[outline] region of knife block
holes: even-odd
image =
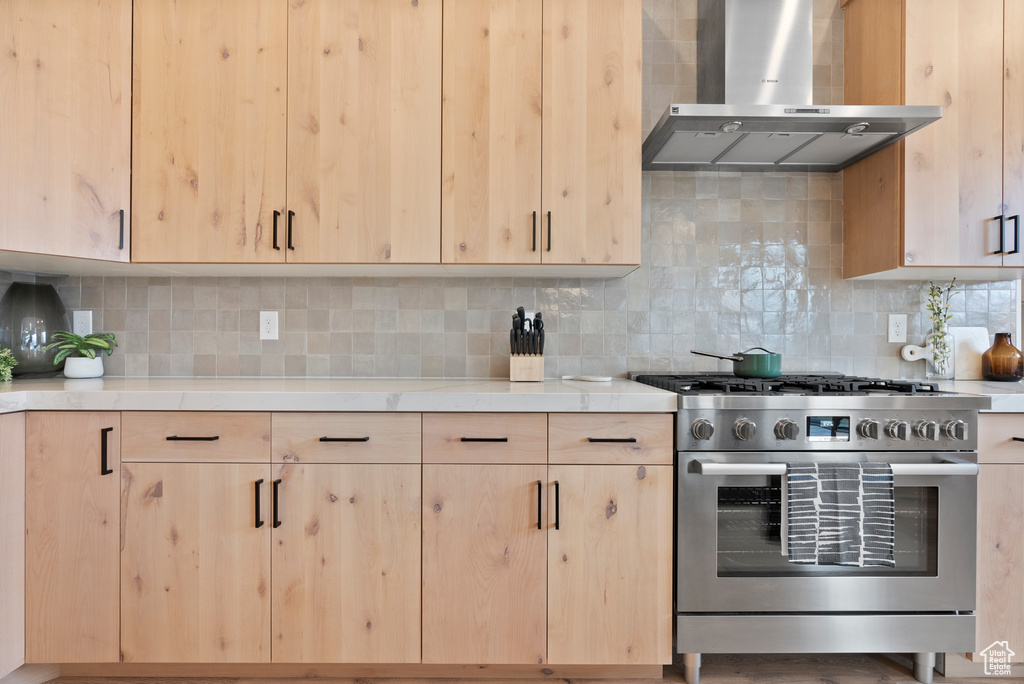
[[[510,382],[542,382],[544,379],[544,356],[541,354],[537,355],[510,355]]]

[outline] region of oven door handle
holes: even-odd
[[[691,463],[691,472],[707,475],[742,476],[780,476],[786,473],[786,463],[722,463],[709,460],[694,459]],[[949,458],[939,463],[890,463],[894,476],[941,476],[954,475],[977,476],[979,471],[978,464],[955,458]]]

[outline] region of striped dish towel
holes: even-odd
[[[833,463],[788,463],[784,486],[784,511],[783,550],[790,562],[803,564],[894,567],[894,487],[891,466],[884,463],[837,464]]]

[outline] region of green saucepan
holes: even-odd
[[[778,377],[781,373],[781,354],[770,351],[761,347],[754,347],[733,355],[723,355],[715,353],[691,350],[691,353],[704,356],[733,361],[734,365],[733,371],[737,377],[750,378],[771,378]],[[761,352],[751,353],[755,350],[761,350]]]

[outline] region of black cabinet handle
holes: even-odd
[[[462,437],[460,442],[476,442],[499,443],[504,443],[508,442],[508,437],[502,437],[486,438],[482,437],[478,438],[470,437]]]
[[[119,250],[124,250],[124,211],[122,208],[119,213],[120,215],[119,222],[120,220],[119,237]]]
[[[999,249],[993,254],[1001,254],[1005,253],[1005,215],[1002,215],[992,218],[999,221]]]
[[[278,244],[278,221],[280,216],[280,212],[274,209],[273,214],[272,244],[274,250],[280,251],[280,248]]]
[[[1020,241],[1020,214],[1012,216],[1008,219],[1014,223],[1014,249],[1006,254],[1015,254],[1019,253]]]
[[[555,522],[554,526],[555,530],[558,530],[560,526],[560,509],[559,482],[554,480],[555,496]]]
[[[591,437],[587,440],[592,443],[636,443],[637,439],[632,437],[626,438],[597,438]]]
[[[265,480],[261,478],[255,481],[255,527],[259,528],[263,526],[264,522],[261,518],[260,487]]]
[[[321,442],[367,442],[371,439],[369,436],[361,437],[329,437],[325,436],[318,439]]]
[[[293,241],[293,221],[295,214],[295,212],[291,210],[288,211],[287,232],[287,248],[290,250],[294,250]]]
[[[537,212],[533,210],[532,215],[532,251],[537,251]]]
[[[1024,442],[1024,438],[1020,437],[1011,437],[1012,441],[1020,442]]]
[[[164,439],[167,441],[214,441],[219,440],[219,435],[209,436],[175,436],[168,436]]]
[[[537,489],[537,529],[542,530],[542,495],[543,485],[541,480],[536,481]]]
[[[113,470],[108,468],[108,434],[114,430],[113,426],[101,429],[101,476],[107,475],[113,473]]]
[[[551,231],[552,219],[551,221],[552,212],[548,210],[547,215],[547,251],[550,252],[551,250]]]
[[[278,505],[280,496],[279,493],[279,486],[283,480],[279,478],[273,481],[273,520],[272,527],[277,528],[281,526],[281,521],[279,517],[279,512]]]

